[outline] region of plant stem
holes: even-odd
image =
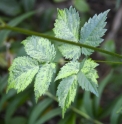
[[[122,62],[118,62],[110,61],[106,61],[98,60],[94,60],[94,61],[99,63],[103,63],[116,64],[120,64],[121,66]]]
[[[120,64],[121,66],[122,63],[122,62],[115,61],[117,62],[113,61],[109,61],[97,60],[92,60],[98,63],[106,63],[113,64],[117,65],[115,64],[119,65]],[[71,62],[69,61],[62,61],[65,63]],[[58,60],[57,62],[53,62],[55,63],[59,63]],[[79,61],[77,62],[81,62],[83,61]]]
[[[0,17],[0,26],[2,26],[6,25],[6,24]]]
[[[122,56],[118,54],[111,52],[98,48],[91,46],[79,43],[77,43],[75,42],[62,39],[61,39],[47,35],[40,33],[28,30],[16,27],[12,27],[8,25],[1,25],[0,28],[0,30],[4,29],[11,30],[13,31],[23,33],[21,34],[32,35],[39,36],[45,38],[56,41],[57,42],[67,43],[70,44],[82,47],[94,50],[100,52],[113,56],[120,58],[122,58]]]
[[[87,119],[92,122],[96,124],[104,124],[100,122],[91,118],[90,116],[83,112],[79,110],[73,106],[70,106],[70,109],[76,113]],[[54,95],[49,92],[46,92],[46,95],[54,100],[58,102],[58,100]]]

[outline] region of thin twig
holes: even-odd
[[[20,28],[8,26],[9,25],[4,25],[6,26],[0,26],[0,30],[5,29],[14,31],[22,33],[22,34],[31,35],[39,36],[45,38],[56,41],[56,42],[60,42],[74,45],[86,48],[94,50],[100,52],[110,55],[115,57],[122,58],[122,56],[118,54],[108,51],[98,48],[84,44],[78,43],[72,41],[61,39],[47,35],[32,31]]]
[[[74,107],[75,106],[70,106],[70,109],[76,113],[87,119],[92,122],[96,124],[104,124],[96,120],[91,118],[90,116],[83,112]],[[46,95],[51,98],[57,102],[58,102],[57,96],[56,98],[53,94],[49,93],[51,92],[46,92]]]
[[[0,26],[5,26],[6,24],[0,17]]]
[[[49,39],[61,42],[72,44],[78,46],[87,48],[95,50],[99,52],[105,53],[111,55],[121,58],[122,58],[122,56],[118,54],[114,53],[101,49],[90,46],[84,44],[78,43],[71,41],[61,39],[50,36],[36,32],[30,31],[31,30],[26,30],[21,28],[13,27],[6,25],[2,25],[1,27],[0,25],[0,29],[8,29],[14,31],[20,32],[24,34],[33,35],[39,36]],[[122,64],[122,62],[118,62],[108,61],[94,60],[97,62],[107,63],[116,64]]]
[[[94,60],[95,62],[102,63],[115,64],[115,65],[118,64],[116,65],[120,64],[121,66],[122,62],[120,62],[108,61],[96,60]]]

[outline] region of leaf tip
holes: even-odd
[[[106,12],[108,12],[106,13],[110,12],[111,9],[108,9]]]

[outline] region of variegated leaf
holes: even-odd
[[[72,61],[68,63],[63,66],[58,74],[58,75],[55,80],[57,80],[70,76],[74,74],[77,74],[79,70],[79,63],[78,62],[74,62]]]
[[[68,107],[70,106],[71,102],[73,102],[76,94],[77,88],[77,79],[76,75],[71,75],[73,76],[70,76],[66,78],[61,81],[58,87],[57,94],[60,107],[61,105],[62,111],[62,117],[64,117],[64,115]]]
[[[108,9],[107,11],[106,11],[103,13],[101,13],[98,15],[93,16],[93,18],[90,18],[84,25],[81,29],[80,36],[80,41],[81,43],[95,47],[99,46],[99,45],[103,40],[101,37],[105,34],[106,30],[105,28],[104,30],[104,28],[106,24],[105,20],[106,20],[107,17],[106,17],[109,11]],[[87,56],[88,55],[92,54],[93,50],[85,48],[82,48],[82,53]]]
[[[58,18],[56,20],[54,30],[55,36],[58,38],[69,40],[74,42],[78,42],[79,40],[79,36],[80,20],[79,15],[73,7],[70,7],[69,10],[67,9],[62,10],[58,9]],[[81,53],[81,50],[79,46],[76,46],[68,44],[64,44],[60,46],[59,45],[59,49],[63,56],[67,59],[71,59],[76,60],[80,57]]]
[[[34,86],[36,101],[37,101],[40,96],[44,94],[45,94],[45,93],[48,89],[49,86],[52,79],[53,74],[55,71],[55,67],[56,67],[54,63],[49,63],[51,64],[44,64],[40,69],[36,77]]]
[[[8,86],[8,90],[12,88],[14,88],[18,91],[17,92],[23,91],[32,81],[36,73],[38,72],[39,66],[37,61],[32,59],[33,58],[27,57],[19,57],[15,59],[12,65],[9,70],[10,71],[9,74]]]
[[[21,43],[23,43],[25,47],[25,51],[26,51],[28,55],[37,60],[38,60],[38,61],[43,63],[44,62],[50,62],[54,60],[56,54],[55,50],[54,45],[51,45],[51,42],[47,39],[35,36],[30,36],[32,37],[29,37],[25,40]]]

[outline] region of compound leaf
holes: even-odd
[[[96,95],[97,96],[98,96],[98,92],[97,87],[98,87],[97,80],[95,80],[99,77],[98,76],[97,72],[94,68],[99,65],[90,59],[89,59],[85,61],[83,67],[82,67],[80,72],[78,74],[78,82],[80,86],[84,89],[88,91],[90,91]]]
[[[45,94],[45,93],[48,89],[49,86],[52,79],[53,74],[55,71],[55,67],[56,67],[54,63],[49,63],[51,64],[44,64],[40,69],[36,77],[34,86],[36,101],[37,101],[39,97],[43,94]]]
[[[80,36],[80,42],[84,44],[96,47],[99,46],[99,45],[103,40],[101,37],[105,34],[106,30],[105,28],[104,30],[104,28],[106,24],[105,20],[106,20],[107,17],[106,17],[109,11],[110,10],[108,10],[103,13],[98,14],[100,15],[94,15],[92,19],[91,17],[84,25],[81,29]],[[86,48],[82,48],[82,54],[87,55],[85,56],[92,54],[93,50],[88,49]]]
[[[58,19],[56,19],[54,30],[55,36],[58,38],[69,40],[73,41],[74,42],[78,42],[79,40],[79,36],[80,20],[79,15],[73,7],[70,7],[68,11],[68,9],[60,10],[58,8]],[[74,59],[74,60],[78,59],[81,53],[81,51],[80,47],[72,45],[66,44],[64,44],[60,46],[59,49],[63,56],[68,59]]]
[[[56,54],[55,50],[54,45],[51,45],[51,43],[48,39],[42,38],[36,36],[33,36],[29,37],[25,40],[21,43],[23,43],[25,47],[25,51],[26,51],[28,55],[35,59],[36,59],[40,62],[50,62],[54,59]]]
[[[72,75],[74,76],[70,76],[66,78],[61,81],[58,87],[57,94],[59,103],[59,107],[60,105],[62,109],[62,115],[64,118],[64,113],[65,113],[67,108],[70,106],[71,102],[73,102],[76,94],[77,88],[77,79],[76,75]]]
[[[72,61],[68,63],[63,66],[60,71],[58,75],[55,80],[59,80],[60,79],[65,78],[74,74],[77,74],[79,70],[79,63],[77,62]]]
[[[29,57],[19,57],[15,59],[12,65],[9,70],[10,71],[9,75],[8,86],[8,90],[12,88],[14,88],[18,91],[16,92],[20,92],[24,90],[32,81],[35,75],[38,71],[39,69],[38,62]]]

